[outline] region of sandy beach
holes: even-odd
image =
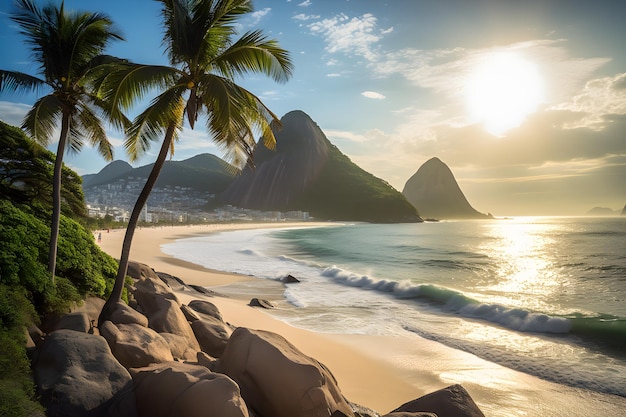
[[[386,413],[411,400],[433,391],[458,383],[464,386],[487,416],[579,416],[590,415],[619,416],[626,407],[626,398],[602,394],[552,383],[489,362],[472,355],[417,336],[395,337],[347,334],[343,335],[317,333],[293,327],[273,317],[270,311],[248,306],[249,298],[229,297],[210,297],[210,301],[218,307],[226,320],[234,325],[271,331],[282,335],[303,352],[325,364],[334,374],[345,397],[352,402]],[[248,228],[291,227],[312,227],[316,223],[263,223],[259,224],[218,224],[153,228],[143,228],[136,231],[130,256],[131,260],[147,264],[156,270],[177,276],[187,283],[203,286],[219,292],[221,287],[255,278],[216,271],[171,257],[161,252],[161,245],[180,239],[209,233]],[[118,260],[125,230],[101,231],[100,247],[107,253]],[[176,293],[183,304],[204,297],[196,292],[180,291]]]

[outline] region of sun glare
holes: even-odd
[[[486,57],[478,63],[468,78],[466,84],[466,96],[469,114],[473,122],[482,123],[487,131],[497,136],[501,136],[507,131],[520,125],[528,115],[536,111],[543,98],[543,87],[541,78],[535,65],[518,54],[510,52],[497,52]]]

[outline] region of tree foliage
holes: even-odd
[[[0,167],[0,195],[16,204],[22,204],[37,209],[39,217],[48,216],[52,209],[52,180],[55,155],[25,135],[23,131],[18,128],[0,121],[0,159],[2,163]],[[82,178],[74,171],[63,165],[62,175],[61,204],[62,214],[82,221],[86,216],[86,211],[82,186]]]

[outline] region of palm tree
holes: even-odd
[[[46,147],[60,120],[61,127],[54,168],[52,199],[53,203],[48,268],[54,282],[61,203],[61,177],[64,154],[67,146],[70,151],[80,152],[86,138],[106,160],[113,160],[113,151],[99,116],[104,116],[117,127],[123,127],[126,121],[121,112],[114,111],[92,91],[92,80],[97,68],[117,60],[101,53],[111,40],[123,40],[122,36],[114,29],[112,21],[104,14],[84,12],[66,12],[63,1],[59,7],[50,4],[39,9],[33,0],[17,0],[17,10],[11,18],[19,27],[31,49],[33,59],[39,66],[39,77],[16,71],[0,70],[0,91],[22,92],[37,91],[42,88],[50,89],[49,93],[39,98],[25,117],[21,127],[38,142]]]
[[[186,119],[192,129],[201,114],[206,116],[206,125],[212,140],[223,147],[235,164],[250,160],[255,144],[254,133],[262,133],[267,147],[273,147],[275,139],[271,129],[272,122],[279,123],[278,118],[251,92],[235,83],[234,78],[251,73],[264,73],[278,82],[287,82],[293,68],[288,52],[278,46],[277,41],[269,39],[260,31],[249,31],[234,41],[237,34],[236,23],[238,19],[254,10],[250,0],[159,0],[162,4],[162,14],[164,30],[163,43],[168,54],[170,66],[151,66],[128,63],[123,70],[111,72],[102,87],[103,95],[116,106],[129,107],[135,99],[156,87],[162,91],[142,113],[137,116],[128,130],[125,145],[131,159],[135,159],[150,147],[150,143],[164,136],[157,159],[132,211],[123,243],[118,272],[113,290],[99,316],[99,325],[106,320],[120,300],[127,271],[132,240],[139,217],[168,154],[174,152],[174,145]]]

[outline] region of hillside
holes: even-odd
[[[310,212],[313,217],[320,219],[377,222],[413,222],[422,221],[415,209],[398,191],[382,180],[361,169],[328,140],[317,124],[303,111],[291,111],[281,119],[282,128],[273,130],[277,141],[275,150],[268,150],[260,139],[254,154],[255,171],[248,167],[242,173],[222,195],[221,202],[244,208],[287,211],[298,210]]]
[[[170,186],[188,187],[198,191],[209,193],[219,193],[229,186],[238,172],[236,168],[219,158],[211,154],[204,153],[182,161],[166,161],[154,188]],[[126,180],[130,178],[139,178],[145,181],[151,171],[153,164],[146,165],[135,169],[127,163],[122,161],[113,161],[97,173],[83,176],[83,188],[87,190],[94,187],[110,184],[120,180]]]
[[[434,157],[424,163],[406,183],[402,192],[409,202],[415,206],[423,217],[442,219],[468,219],[491,218],[492,216],[481,213],[474,209],[470,204],[461,190],[450,168],[438,158]]]

